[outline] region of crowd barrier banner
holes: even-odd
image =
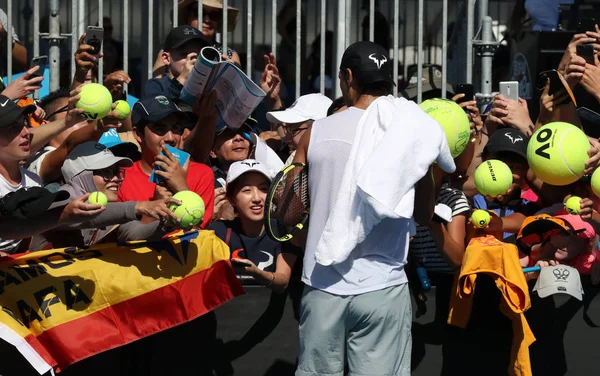
[[[72,247],[18,255],[3,260],[0,264],[0,338],[14,345],[40,374],[54,368],[59,371],[80,360],[187,322],[213,310],[244,292],[229,263],[229,248],[211,231],[195,231],[155,242],[136,242],[120,244],[105,244],[82,249]]]

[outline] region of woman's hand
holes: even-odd
[[[136,203],[135,208],[135,213],[137,217],[146,216],[152,218],[156,220],[167,221],[171,220],[175,223],[179,223],[180,221],[178,217],[170,210],[169,205],[175,204],[176,205],[181,205],[181,201],[171,198],[166,198],[166,199],[151,201],[140,201]]]

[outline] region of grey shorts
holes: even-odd
[[[345,363],[347,360],[350,375],[410,375],[411,350],[412,342],[411,334],[412,310],[408,284],[404,284],[364,294],[349,296],[338,296],[306,286],[300,306],[300,347],[299,362],[296,376],[343,375]]]

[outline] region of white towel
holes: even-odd
[[[252,137],[254,141],[255,145],[254,159],[264,164],[269,172],[272,179],[282,170],[284,166],[283,162],[277,154],[256,134],[252,133]]]
[[[435,160],[444,171],[453,172],[455,167],[444,132],[438,123],[422,111],[418,105],[405,99],[388,96],[378,98],[369,106],[360,119],[340,187],[338,198],[326,223],[315,253],[316,262],[322,265],[338,264],[346,260],[354,248],[365,239],[373,227],[386,218],[412,218],[414,207],[414,186],[426,173]]]

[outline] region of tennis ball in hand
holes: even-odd
[[[114,112],[118,113],[118,117],[121,121],[122,120],[126,118],[130,115],[131,109],[128,103],[124,100],[116,100],[118,101],[114,102],[115,106]]]
[[[593,192],[596,196],[600,197],[600,168],[594,171],[591,178],[591,187]]]
[[[487,160],[480,164],[476,169],[474,175],[474,180],[476,188],[482,195],[494,197],[505,194],[509,189],[513,182],[512,172],[508,166],[503,162],[499,160]]]
[[[173,196],[173,198],[182,202],[182,205],[171,204],[169,207],[172,212],[180,219],[180,227],[185,228],[197,225],[202,222],[205,211],[205,207],[203,199],[197,194],[191,191],[180,191]]]
[[[470,139],[470,125],[468,117],[463,109],[456,103],[450,100],[437,98],[427,100],[420,104],[421,109],[439,123],[444,131],[453,159],[458,156],[464,151],[468,144]]]
[[[107,201],[107,197],[104,193],[97,191],[92,193],[91,193],[89,197],[88,198],[88,203],[91,204],[96,204],[100,205],[104,207],[107,205],[108,199]]]
[[[102,119],[111,111],[112,105],[112,97],[110,92],[107,88],[100,84],[94,83],[90,83],[83,86],[80,93],[80,98],[75,105],[76,107],[84,110],[83,116],[90,121]]]
[[[578,215],[580,210],[580,205],[581,197],[576,196],[572,196],[567,201],[566,200],[565,207],[568,213],[574,215]]]
[[[537,178],[550,185],[562,186],[570,184],[578,180],[584,175],[585,163],[589,158],[587,152],[591,146],[585,133],[577,127],[571,124],[563,122],[553,122],[543,126],[532,135],[527,148],[527,159],[530,167]]]
[[[476,210],[472,213],[471,218],[471,222],[475,227],[479,228],[483,228],[488,226],[491,220],[491,216],[490,215],[487,211],[483,210]]]

